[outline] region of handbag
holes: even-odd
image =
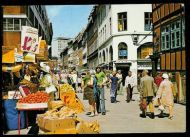
[[[140,109],[142,111],[146,110],[147,106],[147,104],[142,101],[141,101],[140,105],[139,103]]]

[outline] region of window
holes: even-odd
[[[14,19],[14,30],[20,30],[20,19]]]
[[[184,29],[183,24],[181,28],[181,22],[182,21],[178,20],[166,26],[163,26],[161,30],[161,50],[169,50],[171,46],[171,49],[173,49],[181,47],[181,45],[184,46],[184,31],[185,27]],[[182,40],[180,39],[182,38]],[[181,36],[182,34],[182,37]]]
[[[152,17],[152,13],[150,12],[146,12],[144,13],[145,19],[145,29],[144,27],[145,31],[151,31],[150,28],[151,30]]]
[[[185,47],[185,21],[183,17],[182,22],[182,47]]]
[[[161,36],[162,34],[161,38],[162,44],[161,48],[162,50],[166,50],[170,49],[170,25],[168,25],[164,27],[163,26],[162,31]]]
[[[127,12],[122,12],[124,13],[118,13],[118,31],[126,31],[127,29]]]
[[[3,21],[3,30],[6,31],[21,31],[22,27],[21,29],[21,26],[26,26],[26,19],[22,18],[23,19],[15,18],[4,18]]]
[[[13,30],[14,29],[13,24],[13,18],[8,18],[7,21],[7,30]]]
[[[128,49],[127,45],[123,42],[121,42],[118,46],[118,50],[119,54],[118,52],[118,58],[121,59],[127,59],[128,53]]]
[[[177,48],[181,46],[181,42],[179,41],[181,41],[180,28],[180,21],[178,21],[171,24],[171,48]]]

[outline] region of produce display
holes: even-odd
[[[59,107],[53,109],[48,111],[46,111],[46,113],[39,115],[47,118],[51,118],[55,119],[60,118],[71,117],[75,116],[76,112],[72,109],[71,109],[66,106],[62,106],[61,108]]]
[[[20,103],[32,103],[30,104],[35,103],[47,103],[48,102],[50,97],[49,96],[46,92],[40,91],[35,92],[37,93],[32,93],[27,95],[26,97],[22,98],[17,102]]]

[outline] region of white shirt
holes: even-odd
[[[73,80],[74,83],[77,83],[77,74],[72,74],[71,76]]]
[[[129,83],[131,86],[132,87],[136,86],[135,85],[135,80],[133,76],[129,76],[131,77],[127,76],[125,80],[125,86],[127,89]]]

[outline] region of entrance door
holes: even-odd
[[[125,79],[127,75],[128,77],[128,72],[130,68],[131,67],[116,67],[117,71],[120,70],[121,70],[122,76],[123,77],[122,81],[123,87],[125,83]]]

